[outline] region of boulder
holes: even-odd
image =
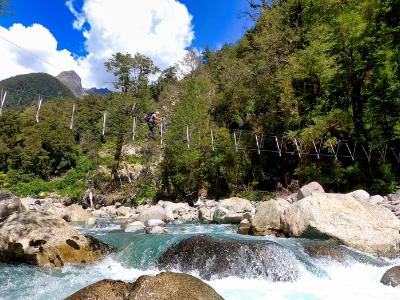
[[[185,214],[181,216],[178,219],[183,222],[190,222],[196,219],[196,217],[195,217],[191,214]]]
[[[395,287],[400,285],[400,266],[394,266],[386,271],[382,277],[380,282],[384,284],[385,285],[391,285],[389,286]]]
[[[198,219],[200,223],[205,224],[210,224],[214,222],[213,219],[215,211],[215,207],[210,209],[206,207],[200,207],[198,211]]]
[[[249,200],[237,197],[233,197],[220,201],[216,207],[213,219],[216,223],[223,224],[236,223],[240,223],[244,219],[251,219],[254,215],[253,209],[251,204]]]
[[[385,203],[385,201],[383,197],[379,195],[376,195],[369,197],[366,201],[371,204],[378,205],[384,203]]]
[[[312,194],[313,193],[325,193],[325,192],[322,186],[317,182],[312,182],[306,185],[305,185],[298,191],[296,201],[298,201]]]
[[[292,203],[287,200],[282,198],[277,198],[276,201],[280,206],[284,209],[288,208],[291,204]]]
[[[129,221],[121,225],[121,229],[125,229],[129,226],[139,226],[143,228],[144,230],[146,227],[142,222],[138,221],[130,222]]]
[[[128,300],[140,299],[143,300],[168,300],[185,299],[208,300],[223,300],[223,298],[210,286],[194,276],[187,274],[168,272],[164,272],[154,276],[142,275],[134,283],[126,283],[121,281],[105,279],[90,285],[69,296],[64,300],[99,299]]]
[[[93,215],[89,212],[83,209],[82,206],[74,204],[68,207],[67,218],[68,218],[70,222],[85,222],[89,220],[92,216]]]
[[[168,207],[172,208],[172,212],[174,213],[178,213],[185,214],[190,210],[190,208],[189,204],[185,202],[181,202],[175,203],[173,202],[160,200],[157,204],[157,205],[162,207],[165,209]]]
[[[145,228],[141,227],[143,226],[137,225],[129,225],[124,228],[124,232],[129,233],[145,233]]]
[[[19,199],[21,200],[21,204],[25,209],[26,211],[30,210],[30,206],[33,205],[31,206],[35,205],[35,203],[37,199],[35,199],[31,197],[27,197]]]
[[[175,219],[173,211],[173,208],[169,206],[168,206],[164,208],[166,209],[165,210],[167,221],[169,222],[173,222]]]
[[[9,217],[5,222],[0,225],[0,260],[6,262],[22,262],[34,265],[54,267],[60,267],[67,263],[92,263],[102,258],[113,250],[113,247],[95,238],[83,234],[71,226],[64,220],[46,212],[30,211],[28,212],[16,213]]]
[[[68,209],[64,207],[62,208],[55,206],[51,206],[47,211],[47,212],[57,216],[69,222],[70,220],[68,214]]]
[[[277,233],[283,231],[283,227],[281,224],[281,216],[284,210],[279,204],[276,200],[266,201],[261,203],[258,207],[254,218],[251,223],[251,234],[258,236],[263,236]]]
[[[190,238],[182,240],[177,244],[172,246],[163,253],[157,261],[157,266],[162,270],[177,270],[180,272],[188,273],[195,272],[198,276],[204,280],[214,280],[232,276],[242,278],[261,278],[276,281],[292,281],[298,279],[300,272],[301,264],[293,254],[282,246],[269,240],[261,241],[240,240],[225,238],[223,240],[206,236],[195,236]]]
[[[132,216],[132,212],[130,207],[122,206],[121,206],[116,209],[116,212],[119,217],[120,216],[124,216],[128,217]]]
[[[165,221],[163,222],[167,222],[168,219],[165,210],[161,206],[155,205],[157,206],[152,206],[143,210],[139,214],[138,220],[144,223],[145,222],[148,220],[155,219],[159,219]]]
[[[390,201],[396,203],[396,204],[400,203],[400,191],[399,189],[396,193],[390,196]]]
[[[351,192],[347,194],[347,195],[351,196],[358,201],[362,201],[366,202],[370,197],[370,194],[367,192],[363,190],[358,190]]]
[[[4,221],[7,217],[11,215],[12,213],[17,212],[25,211],[25,208],[22,206],[20,198],[19,198],[15,196],[10,192],[6,190],[0,190],[0,222]]]
[[[238,227],[237,234],[248,235],[250,231],[251,225],[251,223],[240,223]]]
[[[158,219],[151,219],[144,222],[145,227],[149,227],[162,226],[162,227],[166,225],[167,224],[163,221]]]
[[[97,219],[93,217],[89,218],[85,223],[85,227],[88,228],[92,228],[96,226],[97,224]]]
[[[163,227],[159,226],[155,226],[153,227],[146,227],[146,230],[145,230],[147,234],[166,234],[168,233]]]
[[[394,257],[400,252],[400,222],[391,211],[383,207],[355,200],[351,195],[313,193],[313,194],[293,204],[283,212],[282,219],[285,233],[289,234],[289,236],[298,237],[330,240],[354,248],[358,250],[378,256],[389,257]]]

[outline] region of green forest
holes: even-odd
[[[32,74],[19,75],[0,81],[0,87],[4,87],[8,92],[7,99],[4,103],[3,108],[10,108],[15,110],[23,106],[29,106],[33,102],[38,101],[39,97],[42,98],[43,102],[59,97],[64,97],[75,98],[74,94],[63,84],[56,78],[46,73],[30,73]]]
[[[255,19],[255,25],[234,45],[226,45],[217,51],[207,48],[200,55],[191,49],[179,64],[160,70],[146,54],[115,53],[103,65],[114,76],[117,91],[104,96],[94,94],[78,99],[61,95],[42,105],[40,122],[36,123],[37,102],[18,110],[4,109],[0,122],[0,187],[9,189],[19,196],[55,192],[79,202],[85,189],[93,188],[100,193],[116,193],[135,203],[149,199],[180,199],[192,202],[200,189],[206,189],[210,197],[242,196],[252,200],[259,200],[278,189],[288,190],[311,181],[318,181],[326,191],[345,192],[361,188],[373,194],[385,195],[398,189],[400,182],[400,66],[400,2],[396,0],[312,0],[249,2],[251,11],[246,14]],[[142,116],[152,110],[161,112],[163,128],[162,137],[159,126],[157,141],[144,140],[148,128]],[[76,108],[71,128],[73,104]],[[149,80],[150,75],[159,77],[154,81]],[[137,173],[135,165],[143,166]]]

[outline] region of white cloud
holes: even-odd
[[[186,52],[185,48],[189,47],[194,37],[192,22],[192,17],[184,5],[175,0],[159,0],[155,1],[143,0],[128,1],[124,0],[85,0],[82,8],[74,7],[74,0],[69,0],[65,3],[75,18],[73,26],[76,30],[80,30],[86,39],[85,46],[88,55],[84,57],[77,57],[68,50],[57,51],[57,43],[56,39],[49,30],[38,24],[26,27],[20,24],[15,24],[8,29],[0,27],[0,35],[57,67],[53,67],[23,51],[17,51],[14,45],[7,43],[0,43],[0,50],[6,61],[6,68],[3,63],[0,72],[0,79],[21,74],[36,72],[44,72],[57,76],[62,70],[75,70],[80,76],[83,82],[96,87],[113,87],[105,83],[113,80],[112,74],[106,73],[104,63],[116,52],[135,54],[137,51],[153,59],[154,63],[162,69],[169,67],[182,59]]]
[[[2,61],[0,71],[0,78],[5,79],[15,75],[40,72],[48,73],[54,76],[58,75],[63,70],[70,70],[75,69],[78,73],[80,70],[71,53],[67,50],[57,51],[57,41],[48,29],[39,24],[33,24],[32,26],[26,27],[20,24],[15,24],[8,29],[0,27],[0,36],[9,42],[0,43],[0,53],[2,53]]]

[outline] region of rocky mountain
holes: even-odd
[[[4,108],[18,109],[19,107],[28,106],[33,102],[38,100],[39,96],[43,99],[43,102],[56,98],[64,97],[71,98],[75,98],[74,93],[53,76],[45,73],[32,73],[30,74],[19,75],[0,81],[0,85],[4,91],[7,91],[7,96],[4,104]]]
[[[82,97],[86,94],[82,86],[81,80],[80,76],[74,71],[72,70],[70,71],[64,71],[59,74],[56,78],[67,87],[69,88],[76,97]]]
[[[111,92],[110,90],[106,88],[102,88],[98,89],[96,88],[86,89],[84,88],[85,93],[88,94],[92,94],[94,93],[99,94],[103,96],[104,96]]]

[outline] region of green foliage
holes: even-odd
[[[8,187],[9,185],[8,177],[7,174],[3,173],[4,172],[0,172],[0,189],[3,189]]]
[[[0,0],[0,16],[5,17],[7,13],[8,14],[14,14],[13,12],[9,11],[8,12],[5,8],[5,6],[10,6],[8,7],[12,6],[8,1],[4,0]]]
[[[4,91],[7,91],[7,95],[4,106],[6,108],[19,109],[17,108],[29,106],[37,102],[39,95],[42,97],[44,103],[52,99],[61,97],[74,99],[75,97],[71,90],[70,90],[56,78],[46,73],[30,73],[32,74],[19,75],[0,81],[0,86],[4,88]]]

